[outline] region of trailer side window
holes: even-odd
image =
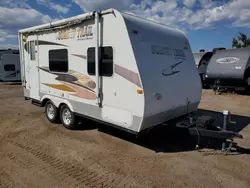
[[[111,47],[101,47],[100,50],[100,66],[99,68],[100,72],[100,76],[104,76],[111,77],[113,74],[113,48]],[[88,74],[91,75],[95,75],[95,48],[89,48],[87,52],[88,60]]]
[[[50,71],[55,72],[68,72],[68,53],[67,49],[60,49],[58,50],[50,50],[49,53],[49,67]]]
[[[32,41],[30,43],[30,58],[31,60],[35,60],[35,43],[36,42]]]
[[[4,70],[7,71],[15,71],[15,65],[13,64],[7,64],[5,65],[4,66]]]

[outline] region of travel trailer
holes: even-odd
[[[213,52],[199,52],[197,53],[193,53],[196,65],[202,82],[203,88],[206,88],[208,85],[208,83],[205,77],[206,70],[209,62],[213,54]]]
[[[112,9],[98,13],[88,13],[71,18],[22,30],[19,32],[22,69],[22,77],[25,97],[46,106],[47,119],[54,121],[60,117],[64,127],[73,128],[74,124],[74,113],[112,124],[131,131],[138,132],[171,119],[196,111],[200,101],[202,88],[197,72],[189,43],[184,33],[178,30],[136,17],[130,14],[122,13]]]
[[[25,99],[31,99],[33,104],[45,107],[45,112],[49,121],[54,122],[60,121],[68,129],[74,129],[76,116],[80,116],[98,121],[136,134],[140,132],[173,119],[183,117],[197,110],[201,97],[202,87],[189,43],[184,33],[179,30],[137,17],[131,14],[122,13],[113,9],[104,11],[87,13],[74,17],[18,31],[19,37],[21,60],[22,79]],[[187,127],[192,128],[193,123]]]
[[[1,50],[0,53],[0,81],[7,82],[17,81],[21,81],[20,62],[19,50]]]
[[[5,54],[19,54],[19,50],[13,49],[0,49],[0,58],[1,60],[1,56]]]
[[[197,53],[193,53],[196,66],[198,68],[200,62],[203,56],[206,52],[195,52]]]
[[[229,90],[227,89],[240,90],[249,90],[250,92],[250,48],[242,48],[240,49],[234,49],[220,50],[215,52],[210,61],[207,67],[206,74],[205,73],[206,80],[212,84],[214,89],[217,90],[224,89]]]

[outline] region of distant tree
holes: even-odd
[[[233,38],[232,43],[232,47],[235,48],[244,48],[250,46],[250,37],[248,38],[245,34],[240,32],[238,36],[237,35],[237,39],[235,38]]]

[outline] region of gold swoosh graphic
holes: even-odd
[[[50,84],[44,83],[42,84],[52,88],[63,91],[72,92],[76,92],[76,90],[75,90],[70,87],[66,85],[58,84]]]

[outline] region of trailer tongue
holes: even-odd
[[[231,120],[231,115],[230,111],[224,110],[223,113],[224,117],[222,125],[216,125],[215,123],[215,119],[209,116],[204,116],[204,115],[197,117],[194,116],[196,115],[191,115],[177,122],[176,125],[179,128],[188,129],[190,135],[197,136],[198,140],[198,142],[197,146],[199,147],[200,138],[204,137],[206,138],[213,139],[217,139],[222,141],[222,151],[228,153],[231,151],[233,143],[233,138],[238,138],[242,139],[243,137],[242,135],[237,132],[229,130],[227,128],[228,123],[235,124],[237,123],[232,121]],[[230,141],[228,142],[230,143],[228,147],[226,147],[226,141]]]

